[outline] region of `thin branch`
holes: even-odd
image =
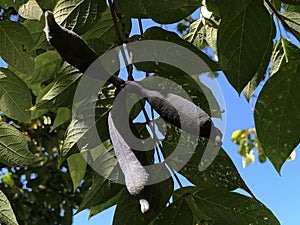
[[[122,45],[123,43],[119,29],[117,19],[116,17],[114,3],[113,5],[112,0],[108,0],[110,6],[110,10],[114,26],[117,39],[119,45]]]
[[[140,33],[142,36],[144,32],[143,31],[143,27],[141,18],[138,18],[139,27],[140,31]]]
[[[110,8],[110,10],[114,26],[117,39],[118,44],[120,47],[121,52],[125,65],[127,65],[126,67],[128,74],[128,80],[134,80],[132,74],[133,71],[132,64],[129,64],[127,59],[123,45],[124,42],[123,42],[119,28],[117,19],[116,15],[116,11],[115,6],[112,2],[112,0],[108,0]]]
[[[297,34],[286,22],[282,16],[276,9],[272,3],[268,0],[265,0],[265,1],[270,8],[278,19],[279,19],[283,26],[300,42],[300,39]]]

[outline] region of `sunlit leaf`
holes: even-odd
[[[86,31],[101,17],[101,13],[105,11],[106,7],[106,1],[102,0],[87,0],[89,1],[75,0],[71,1],[65,0],[60,0],[56,5],[53,11],[56,21],[61,25],[80,34],[84,33]]]
[[[272,64],[270,74],[270,76],[274,75],[279,69],[291,61],[296,60],[299,58],[299,48],[293,44],[289,41],[283,38],[280,38],[275,45],[274,48],[272,56]]]
[[[5,223],[7,225],[18,225],[18,223],[15,216],[10,204],[7,198],[1,190],[0,191],[0,221],[1,223]]]
[[[39,20],[41,17],[43,13],[42,9],[41,9],[36,0],[29,0],[28,2],[19,7],[18,14],[24,18],[26,19],[33,20]]]

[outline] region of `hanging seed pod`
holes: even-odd
[[[163,119],[189,133],[193,135],[202,137],[207,138],[212,138],[215,144],[220,145],[222,136],[221,132],[214,126],[212,121],[209,115],[199,107],[192,102],[178,95],[171,93],[163,94],[157,91],[149,90],[143,87],[136,82],[132,81],[126,81],[125,84],[126,89],[133,92],[142,97],[145,97],[149,103]]]
[[[116,127],[112,118],[111,111],[108,117],[108,123],[110,136],[118,162],[125,177],[126,186],[128,190],[131,195],[138,195],[144,187],[148,181],[149,175],[145,169],[141,164],[133,152],[130,147],[125,141],[116,128]]]
[[[74,32],[63,27],[56,23],[53,13],[48,10],[45,14],[45,21],[46,19],[45,27],[45,31],[47,40],[58,52],[61,55],[62,59],[78,69],[80,72],[84,73],[87,69],[98,57],[97,55],[87,44],[79,35]],[[118,87],[125,82],[116,76],[109,74],[103,66],[97,65],[99,67],[99,71],[101,71],[100,75],[102,78],[109,77],[108,81],[112,83],[114,86]],[[105,77],[102,73],[106,73]]]

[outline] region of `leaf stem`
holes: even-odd
[[[276,9],[272,3],[268,0],[265,0],[266,4],[268,5],[275,15],[280,21],[285,28],[300,42],[300,39],[297,34],[286,22],[282,16]]]

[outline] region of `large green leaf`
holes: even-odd
[[[270,58],[270,52],[272,52],[273,48],[273,42],[269,42],[269,45],[267,46],[267,50],[266,50],[259,67],[255,74],[245,87],[244,86],[243,93],[244,95],[248,101],[249,101],[253,94],[256,89],[260,83],[264,78],[269,64]]]
[[[20,133],[17,129],[12,126],[0,121],[0,162],[12,166],[25,166],[30,165],[36,162],[37,162],[38,158],[33,154],[29,151],[28,147],[27,142],[24,135]]]
[[[188,187],[177,190],[175,193],[174,202],[162,212],[162,215],[160,219],[156,224],[168,224],[164,222],[173,220],[169,217],[173,216],[179,218],[184,222],[184,217],[187,221],[192,219],[187,217],[193,212],[193,224],[200,224],[227,225],[237,224],[242,225],[256,224],[267,225],[279,225],[279,222],[270,210],[266,208],[263,204],[253,198],[247,197],[237,193],[218,191],[217,192],[206,189],[200,189],[196,187]],[[186,215],[180,215],[178,208],[173,206],[179,204],[184,205],[184,210],[189,213]],[[173,214],[169,212],[173,210]]]
[[[245,183],[238,172],[233,162],[223,149],[213,149],[211,145],[209,145],[208,141],[200,139],[198,142],[185,132],[180,132],[179,129],[172,126],[168,126],[167,132],[163,141],[163,150],[168,157],[176,148],[176,152],[180,152],[179,156],[170,162],[171,165],[182,165],[182,160],[185,156],[190,155],[190,159],[179,172],[184,176],[192,183],[199,187],[214,188],[218,188],[230,190],[234,190],[238,188],[241,188],[252,194],[250,190]],[[209,163],[210,163],[207,168],[202,167]],[[204,154],[208,152],[212,155]],[[180,157],[181,154],[183,157]]]
[[[258,98],[255,108],[255,124],[258,138],[265,153],[269,158],[278,172],[280,172],[281,167],[292,152],[299,143],[300,139],[300,129],[299,131],[300,123],[300,94],[299,89],[300,81],[299,77],[300,71],[300,64],[299,59],[289,62],[281,67],[265,84]]]
[[[0,223],[3,223],[7,225],[18,225],[18,223],[15,216],[10,204],[7,198],[1,190],[0,191]]]
[[[157,27],[153,27],[148,29],[147,29],[143,36],[143,40],[156,40],[170,42],[181,46],[194,53],[206,64],[208,68],[205,68],[203,65],[202,71],[197,71],[198,73],[209,72],[209,68],[212,71],[216,71],[220,69],[218,64],[208,57],[208,56],[198,49],[192,44],[184,40],[175,33],[173,32],[167,31],[161,28]],[[156,63],[152,63],[149,69],[153,69],[149,71],[152,72],[156,70],[160,63]],[[153,48],[155,49],[145,50],[150,54],[154,54],[152,55],[158,54],[154,52],[157,49]],[[159,59],[163,59],[163,57],[167,57],[167,55],[164,56],[160,54]],[[190,63],[198,63],[193,61],[192,62],[192,58]],[[185,58],[181,55],[178,57],[182,56],[185,60],[189,60]],[[140,55],[135,56],[138,58],[139,56]],[[199,59],[199,64],[201,64],[200,61]],[[145,54],[144,51],[143,54]]]
[[[67,162],[68,160],[68,166],[70,174],[73,184],[73,191],[75,192],[76,190],[79,186],[81,182],[84,177],[86,170],[87,163],[86,161],[80,153],[76,153],[78,154],[74,154],[69,157],[68,156]]]
[[[6,62],[14,67],[20,71],[24,73],[30,74],[34,67],[34,62],[29,53],[34,46],[33,40],[29,32],[24,25],[21,24],[21,23],[9,21],[0,21],[0,55]]]
[[[155,0],[150,1],[146,0],[134,0],[128,1],[116,0],[115,3],[118,10],[123,14],[130,18],[150,18],[159,23],[167,24],[170,23],[174,23],[179,21],[185,18],[194,12],[198,8],[200,7],[200,2],[196,0],[192,0],[188,1],[184,0],[175,0],[177,1],[167,0],[163,1]]]
[[[270,58],[271,54],[271,50],[272,40],[275,36],[275,27],[272,17],[263,4],[263,2],[254,2],[247,0],[231,0],[230,2],[222,1],[217,2],[218,7],[222,17],[218,32],[218,39],[217,43],[218,49],[218,56],[220,65],[227,78],[234,88],[240,93],[248,82],[249,82],[261,66],[261,63],[268,64],[269,60],[262,60],[265,58]]]
[[[30,91],[25,83],[18,77],[14,73],[7,69],[0,68],[0,110],[7,116],[13,119],[23,122],[30,122],[30,113],[29,109],[31,106],[31,95]]]
[[[89,0],[85,1],[79,0],[71,0],[73,1],[65,0],[60,0],[56,5],[54,9],[54,14],[56,22],[65,27],[76,32],[76,33],[81,34],[88,30],[100,17],[101,19],[101,13],[105,11],[106,7],[106,0]]]

